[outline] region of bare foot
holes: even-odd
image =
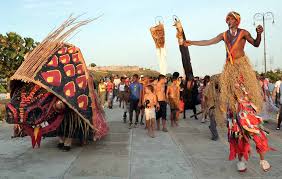
[[[167,128],[163,128],[162,131],[164,132],[168,132],[168,129]]]

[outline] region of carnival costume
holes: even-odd
[[[236,156],[243,156],[245,160],[249,160],[250,148],[250,138],[255,142],[257,151],[259,154],[263,154],[271,149],[268,145],[266,134],[267,133],[262,126],[264,120],[256,115],[260,110],[263,103],[263,99],[261,89],[255,73],[251,65],[247,56],[243,56],[239,58],[234,58],[234,52],[239,42],[243,37],[244,29],[237,29],[237,33],[232,41],[230,39],[231,34],[229,30],[223,33],[224,41],[226,46],[227,56],[227,60],[223,71],[220,76],[220,100],[221,102],[220,109],[227,112],[228,139],[230,144],[230,152],[229,159],[232,160],[236,158]],[[240,16],[237,12],[232,12],[227,15],[226,22],[230,16],[234,17],[240,24]],[[261,159],[260,163],[264,171],[267,171],[270,167],[267,161]],[[245,171],[246,169],[244,162],[240,161],[237,166],[239,171]]]
[[[59,131],[63,135],[67,137],[75,137],[78,132],[83,135],[83,139],[90,138],[93,140],[99,139],[107,134],[108,128],[103,111],[98,103],[97,97],[94,91],[93,79],[86,65],[80,49],[70,44],[65,43],[66,38],[75,30],[81,26],[90,22],[93,20],[77,21],[77,18],[69,17],[59,28],[52,32],[31,52],[26,56],[24,61],[17,71],[11,78],[11,101],[7,106],[6,122],[14,124],[18,124],[23,128],[23,132],[31,137],[33,148],[37,144],[40,146],[41,137],[55,131]]]

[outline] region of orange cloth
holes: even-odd
[[[223,33],[223,36],[225,44],[226,49],[228,56],[227,60],[230,60],[230,63],[233,64],[234,62],[234,49],[236,49],[236,46],[237,48],[239,42],[243,35],[243,30],[241,30],[239,35],[236,41],[232,47],[231,44],[228,42],[227,37],[227,31]]]

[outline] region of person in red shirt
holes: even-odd
[[[112,109],[113,105],[113,101],[114,93],[113,95],[115,84],[114,86],[113,80],[112,76],[107,84],[107,93],[108,107],[110,109]]]

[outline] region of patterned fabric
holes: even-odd
[[[60,98],[64,100],[69,104],[71,108],[75,110],[87,120],[91,120],[92,116],[91,104],[92,102],[89,93],[90,93],[89,88],[88,82],[85,71],[86,69],[83,63],[78,49],[73,46],[65,45],[63,47],[51,56],[47,62],[35,76],[35,80],[41,82],[45,86],[55,93]]]
[[[156,46],[157,50],[157,56],[159,60],[159,63],[160,73],[165,75],[166,73],[167,75],[167,65],[166,58],[165,41],[165,34],[164,25],[161,23],[159,23],[159,24],[155,26],[150,28],[150,31]]]
[[[251,152],[250,139],[254,139],[253,140],[256,146],[257,153],[264,153],[268,151],[273,149],[268,146],[268,141],[266,137],[266,131],[264,130],[262,125],[263,121],[259,116],[256,116],[256,112],[254,107],[252,103],[241,99],[238,105],[238,111],[237,115],[232,113],[229,110],[228,123],[228,137],[230,145],[230,152],[229,159],[231,160],[235,159],[237,155],[242,155],[247,161]]]
[[[154,27],[151,27],[150,30],[152,36],[156,46],[156,48],[164,48],[165,42],[165,36],[164,25],[162,24],[160,24]]]
[[[39,81],[49,90],[50,90],[63,101],[72,109],[80,115],[84,120],[89,121],[89,125],[93,125],[94,130],[97,135],[93,138],[100,138],[107,134],[108,128],[104,118],[103,111],[98,103],[96,95],[94,91],[93,81],[88,72],[84,60],[80,51],[77,47],[70,45],[62,45],[64,46],[51,56],[47,62],[37,74],[35,77],[35,81]]]
[[[28,135],[34,134],[35,127],[33,127],[43,121],[48,121],[48,116],[51,116],[56,113],[51,104],[57,100],[61,100],[65,104],[72,110],[93,129],[94,136],[93,137],[94,140],[98,139],[106,135],[108,131],[108,127],[103,112],[95,94],[93,80],[88,71],[81,53],[79,49],[72,45],[62,43],[61,48],[51,55],[34,75],[32,79],[31,79],[17,75],[12,76],[12,80],[23,80],[28,83],[19,88],[20,92],[14,94],[19,94],[20,98],[15,95],[12,99],[11,103],[17,109],[21,103],[26,101],[25,95],[28,95],[27,99],[33,100],[36,95],[38,90],[39,101],[44,96],[46,96],[43,101],[47,107],[43,110],[45,115],[39,119],[38,114],[24,121],[21,117],[14,120],[10,120],[10,123],[21,124],[28,126],[33,130]],[[58,125],[54,125],[53,127],[48,128],[43,132],[47,133],[50,132],[58,127]],[[25,106],[24,113],[29,110],[29,106]],[[34,101],[37,106],[41,106],[40,102]],[[38,126],[42,130],[45,128]],[[23,112],[20,111],[21,116]],[[12,101],[17,100],[19,101]]]

